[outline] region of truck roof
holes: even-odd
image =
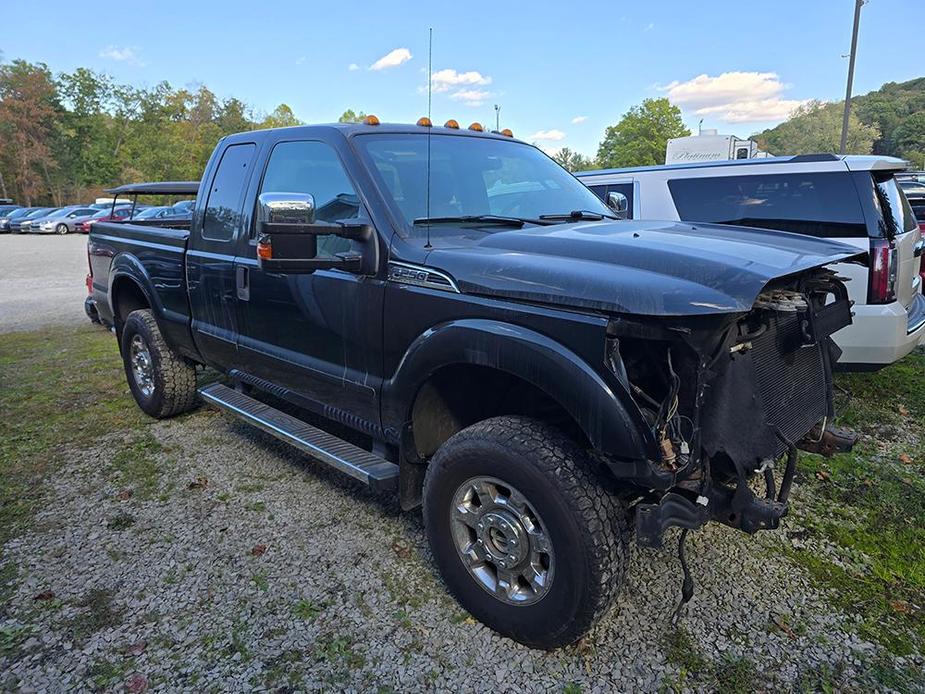
[[[826,153],[735,160],[728,160],[635,167],[604,169],[579,172],[575,174],[578,178],[610,174],[626,174],[647,171],[666,171],[694,169],[752,166],[763,166],[775,164],[800,163],[809,163],[830,164],[843,163],[848,170],[854,171],[877,170],[905,170],[909,165],[905,160],[893,157],[874,155],[838,155]]]
[[[434,134],[458,136],[471,136],[521,142],[521,140],[505,135],[500,132],[486,129],[482,131],[473,130],[464,126],[453,128],[442,126],[420,126],[415,124],[385,123],[374,125],[363,123],[327,123],[249,131],[235,134],[228,136],[229,141],[245,140],[257,134],[275,132],[285,132],[292,135],[309,137],[324,131],[337,131],[348,137],[360,134],[380,133],[387,134],[425,134],[429,130]]]

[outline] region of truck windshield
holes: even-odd
[[[381,188],[388,193],[395,210],[406,224],[405,234],[409,236],[424,236],[428,225],[420,223],[427,218],[438,224],[430,229],[430,234],[440,234],[439,226],[456,219],[462,224],[485,225],[485,229],[495,231],[506,227],[495,220],[504,217],[537,224],[543,216],[555,216],[557,221],[576,221],[582,217],[569,218],[575,212],[609,217],[612,213],[591,191],[535,147],[518,142],[490,138],[433,134],[430,138],[430,181],[427,176],[428,138],[425,134],[360,135],[356,140],[380,180]]]

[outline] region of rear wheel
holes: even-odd
[[[482,421],[454,435],[439,450],[428,467],[424,492],[424,519],[434,556],[447,586],[464,608],[492,629],[534,648],[556,648],[580,639],[605,612],[622,581],[627,564],[628,536],[625,507],[598,480],[585,453],[560,432],[533,419],[508,416]]]
[[[69,230],[67,224],[63,223],[59,223],[56,227],[56,233],[62,235],[67,234]]]
[[[125,371],[130,389],[138,405],[146,413],[157,418],[164,418],[191,410],[196,405],[196,368],[174,351],[164,339],[150,309],[141,309],[130,313],[122,329],[121,348]]]

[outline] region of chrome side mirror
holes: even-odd
[[[627,219],[628,215],[628,199],[624,194],[616,191],[612,191],[607,194],[607,199],[606,204],[615,214],[620,219]]]
[[[274,192],[261,194],[258,198],[257,213],[256,219],[258,232],[297,233],[307,231],[306,227],[313,225],[315,221],[315,203],[312,195],[303,193]]]

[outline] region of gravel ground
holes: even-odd
[[[6,610],[0,609],[0,686],[24,691],[127,690],[289,690],[630,691],[702,688],[678,666],[711,668],[729,679],[727,691],[806,689],[824,681],[860,691],[878,648],[851,635],[850,618],[836,613],[779,551],[790,541],[783,530],[751,538],[717,525],[692,535],[688,551],[698,590],[675,629],[670,620],[679,592],[680,573],[674,550],[635,550],[629,577],[616,608],[580,646],[549,653],[533,651],[500,637],[471,619],[447,596],[433,570],[419,514],[399,514],[392,500],[379,498],[260,433],[219,414],[202,409],[193,415],[152,425],[139,434],[113,434],[89,451],[60,453],[60,474],[49,485],[48,497],[30,532],[8,543],[4,551],[21,572]],[[3,654],[2,634],[25,633],[30,637],[14,651]],[[126,460],[147,471],[142,478],[126,476]]]
[[[82,308],[86,293],[84,281],[88,270],[86,251],[87,236],[82,234],[70,234],[66,236],[3,234],[0,238],[0,332],[30,330],[55,325],[77,325],[88,320]]]

